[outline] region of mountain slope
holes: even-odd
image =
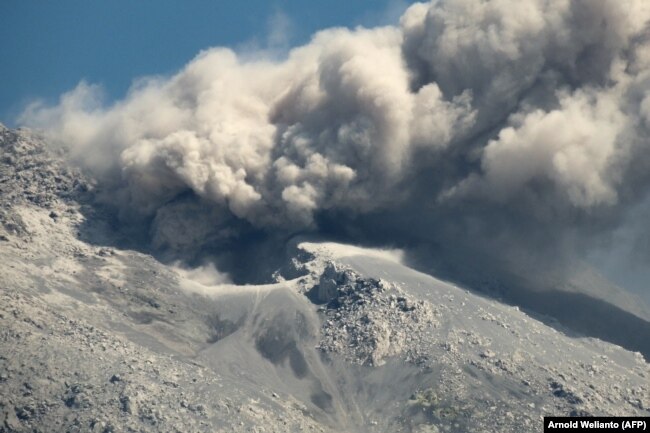
[[[276,282],[265,285],[210,284],[130,246],[111,215],[93,203],[93,180],[85,179],[31,132],[1,130],[3,153],[0,246],[0,432],[276,431],[421,432],[512,432],[541,430],[541,416],[575,414],[648,415],[650,408],[650,368],[642,356],[605,342],[557,330],[519,310],[404,266],[400,251],[381,251],[298,238],[287,243],[285,265],[276,275]]]

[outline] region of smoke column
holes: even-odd
[[[582,259],[625,227],[646,230],[647,193],[650,180],[650,80],[649,3],[644,0],[614,1],[602,0],[445,0],[412,4],[394,27],[323,30],[281,60],[253,60],[224,48],[207,49],[172,77],[139,79],[124,99],[107,106],[101,102],[101,89],[83,82],[61,98],[57,106],[32,105],[22,116],[22,123],[41,128],[72,149],[73,158],[98,179],[101,200],[115,207],[124,221],[140,221],[149,226],[154,247],[182,252],[250,241],[252,233],[286,236],[299,232],[336,233],[357,241],[372,241],[428,249],[443,263],[475,264],[496,275],[505,272],[563,275],[567,264]],[[650,248],[638,248],[635,254],[647,263]]]

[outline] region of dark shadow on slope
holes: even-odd
[[[189,268],[196,268],[212,262],[218,270],[228,275],[231,281],[236,284],[264,284],[273,282],[273,273],[287,264],[287,251],[285,247],[288,237],[284,232],[270,232],[256,228],[241,220],[229,221],[226,227],[216,227],[214,231],[201,232],[204,236],[198,237],[187,228],[199,224],[208,225],[210,212],[215,211],[189,191],[169,203],[170,209],[180,202],[184,205],[193,205],[206,210],[188,216],[184,227],[166,226],[154,217],[138,219],[120,217],[117,208],[99,203],[90,195],[79,201],[84,219],[77,227],[77,238],[89,244],[100,247],[111,247],[123,250],[131,250],[150,255],[163,264],[167,264],[179,262]],[[176,236],[175,243],[160,240],[160,236],[155,236],[162,232],[169,238]],[[183,219],[181,214],[173,224]],[[221,235],[224,231],[229,235]]]
[[[283,315],[277,315],[272,320],[256,337],[255,344],[258,351],[262,356],[271,362],[276,365],[282,364],[288,361],[290,367],[294,374],[300,379],[305,378],[310,372],[308,364],[303,354],[298,345],[298,337],[292,330],[292,321]],[[300,315],[296,316],[299,322],[307,320]]]
[[[77,238],[85,243],[101,247],[111,247],[123,250],[133,250],[148,254],[153,254],[149,246],[148,221],[126,223],[120,220],[115,209],[109,206],[98,203],[92,196],[76,199],[80,206],[80,212],[85,218],[77,227]]]
[[[487,264],[478,270],[469,263],[464,266],[457,263],[452,266],[444,265],[442,261],[434,264],[420,255],[412,254],[407,260],[409,266],[421,272],[455,283],[480,295],[522,308],[537,319],[561,332],[573,337],[580,336],[596,338],[615,344],[631,351],[640,352],[646,360],[650,360],[650,322],[609,302],[586,294],[560,290],[549,285],[543,286],[531,282],[529,288],[524,278],[497,272],[492,272],[497,276],[490,279],[490,284],[484,283],[490,274],[484,269],[491,269]]]
[[[650,360],[650,323],[630,313],[604,301],[583,294],[552,290],[545,292],[519,292],[515,290],[507,297],[506,301],[536,313],[553,317],[561,325],[584,336],[593,337],[613,343],[631,351],[640,352],[646,360]],[[548,321],[538,317],[547,324],[554,325]]]

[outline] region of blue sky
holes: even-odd
[[[82,79],[103,85],[109,99],[118,98],[125,93],[133,79],[146,75],[174,73],[202,49],[214,46],[227,46],[239,49],[257,46],[264,47],[273,30],[283,30],[288,46],[306,42],[314,31],[334,26],[377,25],[395,21],[407,3],[400,0],[323,0],[316,2],[292,0],[66,0],[49,1],[35,0],[3,0],[0,5],[0,122],[14,127],[16,117],[31,100],[40,99],[50,103],[55,102],[60,94],[72,88]]]

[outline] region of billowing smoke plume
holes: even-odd
[[[289,234],[301,231],[326,231],[360,239],[426,246],[468,261],[499,260],[505,268],[516,261],[524,270],[546,257],[544,267],[556,268],[568,258],[578,257],[622,222],[630,211],[645,200],[650,182],[650,4],[645,0],[614,1],[606,0],[443,0],[411,5],[396,26],[369,29],[329,29],[316,34],[307,45],[293,49],[282,61],[243,59],[229,49],[215,48],[201,53],[174,77],[141,79],[123,100],[106,107],[97,88],[82,83],[53,107],[33,106],[22,118],[27,123],[43,127],[72,147],[75,157],[100,180],[102,199],[116,206],[126,220],[150,221],[154,245],[186,250],[236,239],[252,231]]]

